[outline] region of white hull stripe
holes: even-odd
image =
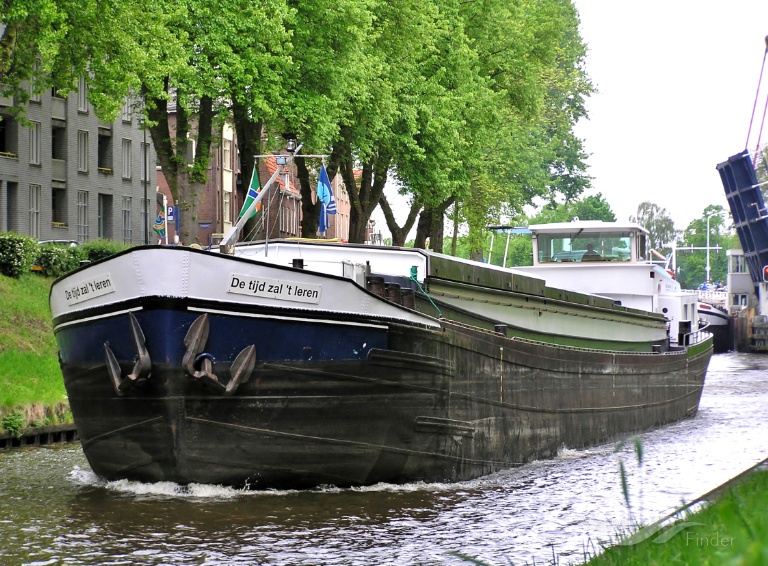
[[[243,313],[236,313],[229,311],[191,307],[186,310],[193,312],[201,312],[245,318],[256,318],[302,322],[354,327],[361,327],[385,330],[389,327],[385,325],[379,324],[363,323],[325,319],[317,319],[270,315]],[[143,310],[142,306],[133,308],[127,309],[59,324],[54,327],[54,331],[71,326],[83,324],[97,320],[106,319],[126,314],[130,312],[137,312]]]
[[[285,316],[271,315],[252,313],[237,313],[230,311],[219,310],[194,307],[188,307],[189,311],[226,315],[235,317],[268,319],[315,323],[324,324],[329,324],[347,326],[355,326],[382,329],[387,329],[388,327],[382,324],[362,323],[347,321],[343,321],[328,319],[323,319],[305,318]]]
[[[59,324],[54,327],[54,331],[63,328],[74,325],[77,325],[97,320],[110,318],[131,312],[135,312],[143,310],[143,307],[136,307],[134,308],[111,312],[106,314],[75,320]]]

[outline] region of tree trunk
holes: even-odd
[[[392,235],[392,246],[400,247],[404,247],[406,243],[406,239],[414,224],[421,208],[416,199],[412,202],[407,219],[401,228],[397,223],[395,217],[386,197],[383,193],[379,200],[379,204],[384,214],[387,226]]]
[[[437,206],[430,208],[425,207],[421,214],[418,225],[414,247],[423,248],[427,248],[442,253],[444,242],[444,218],[445,212],[450,205],[455,201],[455,197],[450,197]]]
[[[344,137],[338,145],[339,161],[343,181],[350,197],[350,224],[349,243],[363,243],[366,239],[368,228],[368,222],[372,213],[379,204],[387,179],[388,171],[391,160],[385,153],[374,154],[362,168],[362,174],[358,183],[355,177],[354,157],[348,137]]]
[[[261,155],[263,151],[262,142],[263,120],[253,120],[250,115],[249,110],[233,96],[232,110],[237,139],[237,144],[240,157],[240,171],[237,186],[237,192],[238,214],[244,202],[247,194],[254,169],[258,166],[255,155]],[[246,240],[255,239],[255,233],[257,219],[255,215],[247,221],[239,237]],[[260,176],[257,168],[256,175]]]

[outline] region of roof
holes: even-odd
[[[591,220],[589,221],[579,221],[545,224],[530,225],[528,228],[534,233],[572,232],[576,231],[595,232],[605,233],[608,232],[617,232],[638,231],[648,234],[648,231],[637,223],[627,222],[605,222],[597,220]]]

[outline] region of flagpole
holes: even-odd
[[[237,222],[224,237],[220,243],[220,251],[223,253],[229,253],[225,250],[232,247],[243,227],[253,212],[271,187],[274,182],[281,172],[282,166],[279,166],[247,209],[240,217]]]
[[[242,214],[234,226],[229,231],[221,241],[219,245],[219,249],[220,253],[232,254],[234,251],[234,245],[243,227],[254,211],[256,207],[265,196],[277,178],[284,167],[286,167],[293,161],[304,145],[303,141],[298,146],[292,147],[288,147],[289,154],[272,154],[268,156],[254,156],[257,157],[274,157],[278,163],[278,167],[250,205]],[[321,158],[325,159],[329,155],[301,155],[305,158]],[[267,218],[266,229],[267,238],[268,236],[269,227]],[[280,163],[280,158],[284,158],[284,162]],[[295,142],[295,137],[288,140]],[[258,166],[255,163],[254,168]]]

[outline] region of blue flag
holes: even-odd
[[[336,203],[326,169],[324,164],[322,164],[319,176],[317,191],[317,196],[321,204],[319,223],[319,232],[324,233],[328,227],[328,221],[327,214],[337,214],[337,208]]]

